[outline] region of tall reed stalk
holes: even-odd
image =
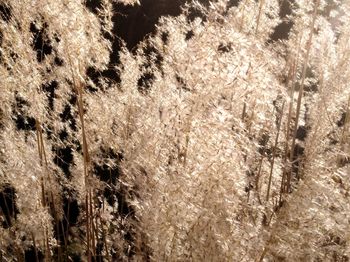
[[[299,123],[300,114],[305,83],[306,74],[308,66],[310,53],[311,49],[314,32],[315,22],[317,17],[317,13],[320,2],[320,0],[316,0],[314,4],[314,9],[312,17],[312,22],[310,26],[310,29],[309,38],[306,45],[306,52],[305,59],[303,65],[302,75],[301,82],[298,95],[296,111],[296,117],[294,125],[293,133],[292,142],[290,153],[290,163],[292,163],[293,162],[295,146],[296,142],[297,131]],[[287,189],[289,192],[291,188],[291,184],[292,168],[288,179]]]

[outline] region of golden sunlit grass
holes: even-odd
[[[156,31],[131,52],[122,47],[119,53],[120,65],[110,65],[111,40],[112,18],[116,1],[102,0],[100,9],[94,13],[86,8],[85,1],[29,0],[18,1],[9,0],[0,2],[0,75],[1,79],[0,116],[0,261],[171,261],[348,261],[350,256],[349,147],[349,105],[350,53],[349,2],[344,0],[334,4],[321,0],[312,1],[242,0],[238,2],[222,0],[214,1],[206,8],[198,0],[186,6],[180,17],[161,17]],[[276,28],[291,21],[289,36],[272,40]],[[120,80],[107,78],[103,70],[114,71]],[[288,15],[281,17],[280,7],[290,9]],[[121,1],[126,4],[137,4],[139,1]]]

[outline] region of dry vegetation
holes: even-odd
[[[157,31],[131,52],[124,48],[118,54],[119,64],[109,62],[114,39],[112,18],[116,1],[138,5],[138,1],[102,0],[98,12],[91,12],[82,1],[50,0],[0,0],[0,261],[350,261],[350,204],[349,199],[350,127],[350,3],[346,0],[303,0],[287,1],[267,0],[215,1],[205,7],[197,1],[187,5],[179,17],[163,17],[157,26]],[[105,77],[107,71],[116,77]]]

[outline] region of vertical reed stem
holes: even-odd
[[[259,11],[257,19],[257,23],[255,33],[256,36],[258,32],[258,31],[261,18],[263,6],[265,1],[264,0],[260,0]]]
[[[304,89],[306,74],[310,53],[312,41],[314,33],[314,28],[317,15],[317,11],[320,1],[321,0],[316,0],[314,8],[313,19],[310,28],[310,33],[308,41],[306,47],[307,51],[304,62],[303,67],[301,83],[298,96],[296,112],[296,118],[295,122],[294,127],[292,142],[290,154],[290,162],[292,163],[294,155],[294,151],[296,139],[297,130],[299,122],[301,107],[301,105]],[[287,186],[287,190],[290,191],[291,183],[291,174],[292,170],[291,168]]]
[[[277,134],[275,140],[275,144],[274,144],[272,160],[269,177],[268,186],[267,190],[266,201],[269,201],[270,188],[271,188],[272,177],[274,164],[276,154],[276,150],[278,142],[280,131],[283,115],[285,102],[283,102],[281,112],[279,118],[279,120],[277,128]]]

